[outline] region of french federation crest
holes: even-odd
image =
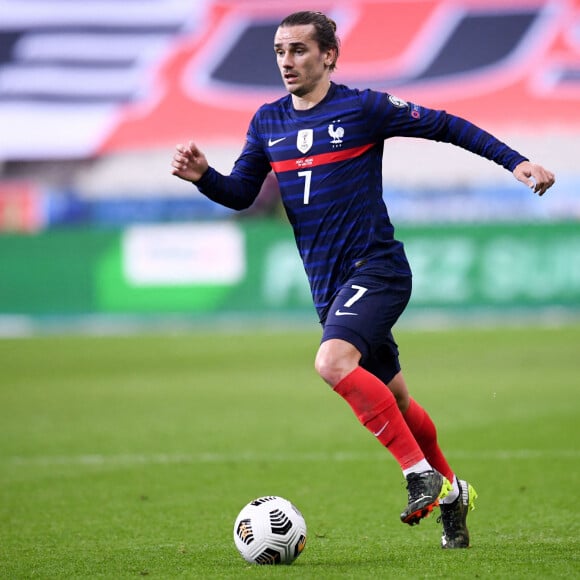
[[[297,148],[302,154],[306,154],[311,148],[313,144],[313,129],[303,129],[298,132],[297,137]]]

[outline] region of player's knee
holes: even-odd
[[[314,366],[316,371],[321,378],[328,384],[332,387],[334,387],[333,379],[334,373],[332,366],[327,358],[318,353],[315,360]]]
[[[327,353],[319,352],[315,360],[315,370],[324,381],[333,388],[346,376],[353,370],[352,364],[343,359],[330,356]]]
[[[404,413],[408,410],[410,400],[408,395],[406,395],[398,393],[397,394],[393,393],[395,396],[396,401],[399,409],[402,413]]]
[[[410,395],[405,381],[402,372],[398,372],[388,384],[389,388],[395,397],[399,410],[403,413],[407,412],[410,402]]]
[[[333,388],[344,378],[358,366],[360,359],[360,353],[352,344],[340,339],[330,339],[322,343],[317,353],[315,361],[315,369],[322,379]]]

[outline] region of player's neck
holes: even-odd
[[[294,109],[299,110],[307,110],[313,108],[325,98],[330,88],[331,84],[330,80],[322,82],[318,85],[309,93],[302,96],[292,95],[292,101]]]

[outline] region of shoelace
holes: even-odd
[[[422,488],[422,477],[419,475],[412,474],[407,481],[407,485],[408,497],[410,501],[414,496],[418,495],[422,491],[421,486]]]

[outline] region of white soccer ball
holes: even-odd
[[[301,513],[290,501],[278,496],[266,496],[255,499],[242,508],[235,521],[233,533],[235,545],[243,558],[248,562],[262,565],[285,564],[291,564],[301,553],[305,547],[307,530],[306,523]]]

